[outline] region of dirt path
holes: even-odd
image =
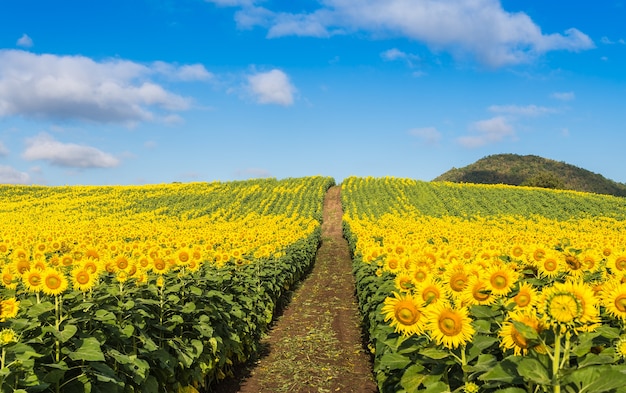
[[[342,211],[339,186],[334,186],[327,192],[324,203],[321,247],[317,253],[315,264],[310,274],[296,291],[291,301],[262,344],[266,349],[265,354],[249,372],[247,377],[237,382],[235,389],[231,386],[227,391],[242,393],[259,393],[344,392],[373,393],[378,391],[373,379],[370,358],[363,348],[358,310],[354,293],[354,282],[348,245],[342,234]]]

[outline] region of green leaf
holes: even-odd
[[[74,336],[78,329],[77,326],[68,324],[69,325],[65,325],[63,331],[59,332],[54,331],[55,335],[60,341],[62,343],[63,343],[67,342],[70,338]]]
[[[527,393],[527,390],[521,388],[513,387],[508,387],[510,388],[500,389],[494,392],[495,393]]]
[[[401,386],[409,392],[417,391],[418,388],[422,383],[426,376],[423,372],[425,368],[419,364],[414,364],[407,368],[403,374],[400,381]]]
[[[29,307],[27,313],[28,317],[32,318],[36,318],[43,314],[47,312],[49,312],[55,309],[55,305],[50,302],[41,302],[43,303],[34,304],[33,306]]]
[[[419,351],[420,354],[429,358],[438,360],[443,359],[450,357],[450,353],[451,352],[442,350],[435,348],[426,348]]]
[[[391,370],[400,369],[404,369],[407,365],[411,363],[411,359],[401,354],[393,353],[385,353],[380,360],[380,368],[387,368]]]
[[[80,340],[79,341],[81,344],[79,348],[75,351],[70,353],[69,356],[72,360],[95,361],[100,361],[105,362],[105,357],[101,350],[99,341],[93,337],[88,337]]]
[[[446,383],[439,381],[440,382],[436,382],[433,384],[428,384],[427,388],[424,390],[419,392],[430,393],[436,393],[449,392],[450,388]]]
[[[478,377],[479,380],[486,381],[490,381],[506,383],[514,383],[520,381],[520,377],[517,371],[517,365],[515,361],[511,360],[511,358],[507,358],[498,363],[490,370]]]
[[[518,373],[526,380],[528,380],[536,384],[543,385],[551,385],[551,378],[548,372],[544,366],[538,360],[531,358],[523,358],[519,363],[517,369]]]

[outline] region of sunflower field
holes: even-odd
[[[575,393],[626,392],[626,199],[585,193],[496,185],[481,185],[423,182],[408,179],[351,177],[343,181],[344,232],[352,251],[358,298],[371,351],[374,355],[374,370],[380,392],[496,392],[505,393],[562,392]]]
[[[229,374],[235,365],[246,361],[257,349],[261,335],[267,328],[285,294],[311,267],[319,241],[324,193],[335,181],[324,176],[292,179],[263,179],[246,181],[135,186],[0,186],[0,391],[11,392],[194,392]]]

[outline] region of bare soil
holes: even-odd
[[[364,347],[359,313],[355,297],[355,288],[348,245],[342,234],[342,210],[340,198],[340,185],[328,189],[324,202],[321,242],[312,271],[295,291],[291,300],[277,320],[262,343],[263,350],[256,362],[238,371],[236,377],[212,387],[211,391],[223,393],[303,393],[344,392],[373,393],[378,392],[372,373],[371,357]]]

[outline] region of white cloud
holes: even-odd
[[[445,50],[462,57],[468,54],[474,57],[480,62],[494,67],[529,62],[539,55],[552,50],[578,51],[593,48],[595,43],[586,35],[573,27],[562,33],[544,34],[528,15],[522,12],[511,13],[504,10],[499,0],[458,0],[436,1],[410,0],[320,0],[322,7],[312,13],[277,13],[262,7],[251,6],[242,8],[236,15],[238,26],[244,28],[259,26],[268,28],[268,38],[292,35],[322,37],[359,31],[364,31],[378,36],[405,37],[427,44],[435,50]],[[238,1],[227,1],[237,6]]]
[[[463,146],[469,148],[474,148],[483,146],[487,144],[499,142],[508,136],[512,137],[516,134],[514,128],[509,124],[505,118],[501,116],[497,116],[490,119],[478,121],[472,124],[471,129],[476,134],[457,138],[457,142]]]
[[[212,76],[202,65],[191,65],[177,66],[161,62],[145,65],[126,60],[112,59],[99,62],[85,56],[62,56],[50,54],[38,54],[17,50],[0,50],[0,117],[18,115],[26,117],[62,119],[80,119],[98,122],[117,122],[128,123],[161,119],[154,111],[180,111],[190,108],[190,99],[168,91],[150,78],[157,76],[162,76],[174,80],[206,80]]]
[[[440,132],[434,127],[426,127],[422,128],[417,128],[409,130],[409,134],[418,138],[428,144],[437,144],[441,140],[442,136],[441,132]]]
[[[42,133],[34,137],[26,139],[26,148],[22,155],[23,158],[30,161],[39,160],[47,161],[52,165],[64,167],[81,168],[105,168],[114,167],[119,164],[119,160],[113,156],[94,147],[70,143],[63,143],[56,140],[51,136],[45,133]]]
[[[573,92],[556,92],[552,94],[551,93],[551,97],[562,101],[570,101],[575,99],[575,93]]]
[[[254,0],[205,0],[206,2],[213,3],[219,6],[245,6],[250,5],[254,3]]]
[[[260,104],[277,104],[287,106],[292,105],[294,100],[294,94],[296,90],[289,80],[288,76],[283,71],[276,69],[266,72],[261,72],[248,76],[248,90]]]
[[[28,48],[33,46],[33,42],[31,38],[26,34],[24,34],[17,40],[16,45]]]
[[[419,61],[420,57],[419,56],[401,51],[396,48],[393,48],[388,50],[381,53],[382,58],[387,61],[397,61],[395,60],[405,61],[409,67],[413,67],[413,61]]]
[[[8,155],[9,154],[9,150],[6,147],[1,141],[0,143],[0,157],[4,157]]]
[[[601,43],[604,44],[611,45],[609,44],[613,44],[615,43],[608,38],[609,37],[604,36],[602,37],[601,38]]]
[[[488,108],[491,112],[517,116],[523,116],[532,117],[546,114],[555,113],[558,111],[555,109],[532,104],[527,106],[509,105],[493,105]]]
[[[0,165],[0,184],[28,184],[30,181],[30,177],[27,173],[19,171],[9,166]]]

